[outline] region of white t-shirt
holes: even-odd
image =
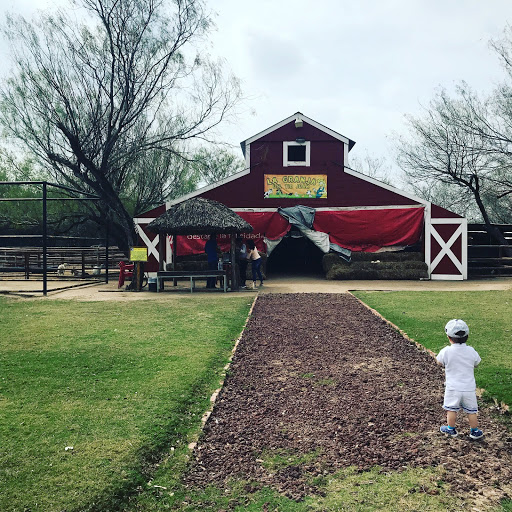
[[[442,349],[437,356],[437,361],[442,364],[445,368],[446,389],[458,391],[473,391],[477,388],[474,376],[474,368],[480,363],[481,359],[479,355],[473,347],[468,346],[464,343],[460,344],[454,343]]]

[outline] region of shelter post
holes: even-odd
[[[159,236],[158,248],[159,256],[159,271],[163,271],[165,270],[164,266],[165,254],[165,239],[166,235],[164,233],[160,233]]]
[[[236,250],[235,244],[236,234],[231,232],[230,237],[230,249],[231,271],[231,287],[232,291],[238,291],[239,287],[238,277],[237,273]]]
[[[177,255],[177,234],[173,234],[172,237],[173,248],[172,257],[173,271],[176,271]],[[173,279],[173,286],[175,286],[176,287],[178,283],[177,279]]]
[[[159,271],[161,271],[165,270],[164,266],[165,250],[165,240],[166,234],[161,232],[160,234],[159,232],[158,250],[159,254]],[[161,286],[163,290],[163,283],[161,283]]]

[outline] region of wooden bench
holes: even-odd
[[[195,285],[195,279],[222,278],[224,292],[227,292],[227,274],[225,270],[199,270],[197,271],[161,271],[157,272],[157,291],[159,292],[164,290],[164,282],[167,281],[181,279],[190,279],[190,291],[193,292]]]

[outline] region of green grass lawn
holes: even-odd
[[[210,393],[218,386],[223,368],[244,325],[252,300],[247,298],[181,297],[171,301],[93,302],[0,299],[0,511],[116,510],[127,495],[146,483],[154,470],[154,463],[172,448],[179,450],[199,428],[201,415],[209,406]]]
[[[123,303],[0,299],[0,510],[8,512],[65,511],[140,512],[218,510],[302,512],[311,511],[456,511],[464,507],[443,482],[443,467],[407,469],[400,472],[381,473],[378,467],[361,473],[352,468],[312,479],[321,493],[297,503],[266,487],[257,488],[243,481],[233,482],[229,490],[212,487],[202,491],[187,488],[182,482],[191,452],[187,445],[197,437],[203,412],[209,408],[209,395],[218,385],[223,368],[246,319],[252,298],[197,295],[164,302],[158,300]],[[484,360],[477,372],[477,383],[498,399],[512,404],[511,393],[512,353],[511,330],[508,311],[511,292],[391,292],[357,292],[358,296],[422,344],[436,352],[446,344],[444,325],[450,318],[463,317],[470,325],[470,341]],[[297,464],[315,457],[316,453],[266,453],[261,456],[271,468]],[[512,510],[512,503],[506,502],[500,510]]]
[[[448,343],[444,329],[446,322],[453,318],[461,318],[466,321],[470,329],[468,344],[474,347],[481,356],[482,361],[475,371],[477,386],[485,389],[487,395],[512,406],[512,291],[430,292],[354,292],[355,295],[405,332],[413,339],[436,353]]]

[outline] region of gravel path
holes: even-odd
[[[512,438],[491,419],[489,410],[481,410],[480,423],[486,435],[483,441],[476,442],[469,440],[465,417],[460,422],[462,435],[457,439],[446,439],[438,430],[444,419],[442,407],[443,373],[429,354],[419,349],[348,294],[265,294],[259,296],[234,358],[222,392],[204,429],[204,434],[195,450],[187,484],[195,486],[217,485],[228,486],[231,478],[240,478],[255,482],[253,486],[270,485],[287,496],[298,500],[318,491],[307,483],[312,475],[330,474],[343,467],[356,466],[362,471],[378,464],[385,471],[399,471],[408,466],[424,467],[441,464],[447,469],[446,478],[455,492],[482,507],[512,493]],[[263,463],[265,456],[273,453],[296,454],[297,463],[276,470]]]

